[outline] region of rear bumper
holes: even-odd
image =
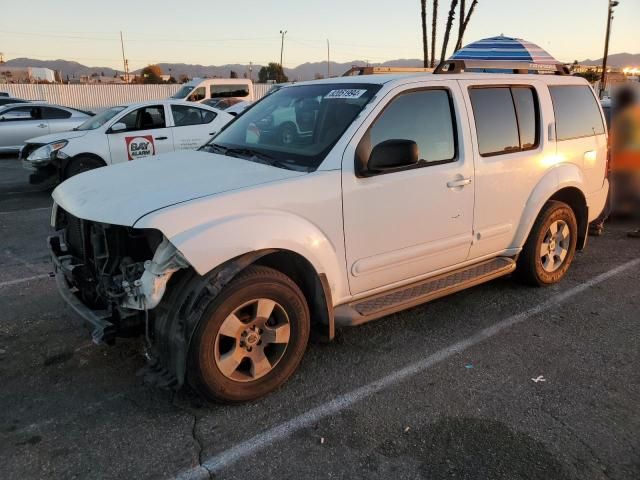
[[[72,286],[72,272],[75,265],[73,263],[73,257],[69,255],[64,255],[61,251],[59,237],[48,237],[48,243],[54,268],[56,283],[61,296],[66,302],[83,320],[91,332],[93,342],[97,344],[104,343],[111,343],[115,342],[116,327],[110,320],[113,314],[107,310],[94,310],[86,306],[76,295],[77,289]]]
[[[607,202],[607,198],[609,191],[609,180],[605,179],[602,187],[600,190],[590,193],[586,198],[587,205],[588,209],[588,223],[592,222],[598,218],[603,211],[605,207]]]

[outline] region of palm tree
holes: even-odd
[[[455,15],[455,10],[458,4],[458,0],[452,0],[450,10],[448,16],[442,47],[440,59],[440,63],[444,62],[449,39],[452,26]]]
[[[433,0],[432,28],[431,37],[431,68],[435,67],[435,54],[436,38],[437,28],[438,6],[438,0]]]
[[[421,12],[422,30],[423,52],[423,65],[426,69],[429,66],[428,47],[427,31],[426,20],[426,0],[421,0]]]
[[[473,0],[468,11],[465,16],[463,6],[465,0],[461,0],[461,19],[460,17],[461,24],[456,44],[455,51],[460,50],[462,46],[464,34],[468,25],[468,24],[477,4],[478,4],[478,0]]]

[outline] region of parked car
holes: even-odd
[[[175,100],[157,100],[109,108],[68,132],[43,136],[29,139],[20,153],[24,168],[31,171],[30,183],[40,183],[56,176],[63,180],[81,172],[108,165],[174,151],[196,149],[205,143],[234,117],[224,112],[204,105],[197,105]]]
[[[201,103],[208,99],[228,99],[233,98],[249,102],[254,101],[253,81],[246,79],[202,79],[196,78],[184,84],[178,92],[171,97],[171,99],[182,100]]]
[[[113,342],[119,334],[146,333],[150,363],[146,378],[177,388],[187,381],[206,397],[227,402],[254,400],[281,386],[299,366],[311,332],[320,339],[332,339],[336,328],[357,325],[511,273],[530,285],[549,286],[564,278],[578,250],[585,248],[588,223],[602,211],[608,192],[605,118],[592,89],[584,79],[570,76],[440,72],[433,74],[355,76],[300,83],[282,88],[246,110],[199,151],[181,152],[85,173],[66,181],[53,192],[52,225],[58,234],[49,240],[60,295],[90,324],[94,341]],[[311,132],[290,142],[255,135],[257,123],[282,105],[313,104],[313,108],[288,111],[297,131]]]
[[[37,135],[42,135],[70,130],[91,117],[89,113],[57,105],[34,103],[26,104],[11,104],[0,108],[0,152],[18,152],[26,140]]]

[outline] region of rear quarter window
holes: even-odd
[[[600,110],[596,99],[591,89],[585,85],[556,85],[549,88],[552,99],[556,123],[556,136],[558,141],[567,140],[603,134],[605,130]]]

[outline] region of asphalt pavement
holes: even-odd
[[[146,386],[135,373],[144,365],[140,340],[121,340],[113,347],[93,345],[82,323],[57,295],[45,246],[51,193],[30,186],[16,159],[0,159],[0,479],[152,479],[159,478],[302,479],[360,478],[375,479],[640,479],[640,241],[625,237],[633,223],[620,221],[608,224],[603,237],[591,238],[587,250],[578,254],[566,280],[550,288],[528,288],[507,277],[362,326],[340,331],[335,343],[310,345],[297,374],[281,389],[262,400],[238,406],[225,406],[204,402],[188,389],[175,393]]]

